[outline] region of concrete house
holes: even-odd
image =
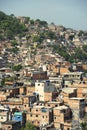
[[[51,85],[49,81],[38,81],[36,82],[35,83],[35,93],[39,95],[39,101],[44,101],[48,98],[49,98],[50,94],[49,96],[50,93],[52,98],[52,92],[56,92],[56,87],[52,85]],[[46,93],[47,93],[47,94],[46,95]],[[47,97],[47,96],[48,96],[49,97]],[[51,100],[52,100],[52,99],[51,98]]]

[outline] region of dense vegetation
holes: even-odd
[[[58,45],[53,45],[53,48],[54,52],[59,54],[65,58],[65,60],[72,62],[76,62],[80,61],[85,62],[87,59],[87,45],[83,45],[82,48],[78,47],[78,48],[73,49],[73,53],[70,53],[70,50],[67,51],[67,46],[65,47],[66,46],[61,46],[57,44]],[[68,49],[69,49],[69,48],[68,47]]]
[[[14,39],[14,38],[15,35],[19,34],[23,33],[22,34],[26,32],[27,30],[27,29],[24,25],[19,22],[19,19],[18,21],[14,15],[9,15],[11,16],[4,14],[6,13],[4,13],[0,11],[0,38],[1,40],[8,39]]]
[[[34,130],[35,129],[34,125],[29,122],[27,122],[25,127],[23,127],[19,130]]]
[[[83,130],[87,130],[87,124],[85,123],[81,123],[81,126]]]

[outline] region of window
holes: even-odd
[[[56,117],[53,118],[56,119]]]
[[[31,109],[30,107],[30,111],[31,113]]]
[[[29,115],[32,117],[32,114]]]

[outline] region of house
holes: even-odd
[[[2,91],[0,91],[0,101],[2,101],[6,100],[9,95],[9,93],[6,93]]]
[[[22,98],[17,98],[19,97],[15,98],[17,97],[13,97],[11,98],[6,99],[8,100],[1,101],[1,105],[8,105],[11,111],[12,111],[12,109],[16,108],[20,110],[23,104]]]
[[[54,85],[50,84],[50,83],[49,79],[48,81],[39,81],[35,82],[35,93],[39,95],[39,101],[51,101],[54,97],[55,99],[56,94],[57,90],[56,92],[56,87]],[[54,93],[54,94],[53,95],[53,93]]]
[[[54,91],[50,92],[52,91],[48,92],[44,92],[44,101],[53,101],[57,99],[55,98],[59,95],[58,94],[57,92],[52,92]]]
[[[25,114],[19,111],[20,112],[14,112],[12,116],[12,121],[20,122],[22,127],[23,126],[24,126],[26,121]]]
[[[62,67],[62,65],[59,69],[60,76],[61,75],[62,75],[66,73],[69,73],[70,72],[68,68],[66,67]]]
[[[46,108],[47,106],[50,107],[54,108],[55,107],[62,106],[64,104],[62,102],[58,101],[50,101],[48,102],[45,103]]]
[[[29,112],[27,113],[26,114],[27,121],[29,121],[35,125],[36,126],[42,126],[50,124],[53,120],[53,112],[51,107],[45,107],[42,105],[33,105],[33,107],[29,109],[31,110],[27,111]]]
[[[15,96],[19,94],[19,88],[21,87],[17,86],[18,87],[14,86],[10,85],[12,86],[6,86],[8,87],[1,88],[1,92],[2,91],[9,94],[10,97]]]
[[[32,74],[31,79],[34,80],[47,80],[48,79],[47,72],[48,71],[33,71]]]
[[[63,79],[62,76],[49,76],[49,79],[52,84],[55,84],[56,88],[58,89],[62,88],[63,83]]]
[[[11,114],[9,110],[10,110],[9,107],[7,107],[0,105],[0,123],[7,121],[11,119]]]
[[[60,100],[61,102],[61,100],[64,101],[64,104],[68,105],[68,103],[70,99],[70,98],[75,97],[77,97],[77,89],[75,88],[63,88],[58,97]]]
[[[20,95],[28,95],[26,96],[31,95],[35,92],[35,86],[32,84],[28,85],[25,85],[20,87],[19,91]]]
[[[70,107],[73,113],[74,119],[77,120],[79,119],[77,118],[81,119],[84,118],[85,112],[85,99],[84,98],[72,97],[71,99],[70,97],[68,104]]]
[[[85,112],[87,112],[87,104],[86,106],[87,102],[87,82],[86,81],[82,81],[80,82],[78,83],[80,84],[75,84],[71,85],[72,88],[76,88],[77,90],[77,97],[80,98],[85,98],[85,103],[86,101],[85,108]]]
[[[65,86],[73,83],[73,82],[78,83],[83,79],[83,77],[84,73],[82,72],[72,72],[68,73],[64,73],[63,76],[64,84]]]
[[[1,129],[4,130],[19,130],[21,128],[21,124],[20,121],[14,121],[10,120],[10,121],[3,122],[1,125]]]
[[[70,130],[71,130],[71,121],[72,115],[71,117],[71,112],[70,108],[64,105],[56,107],[53,108],[54,122],[54,126],[56,129]],[[65,126],[66,123],[68,127],[66,128],[68,129],[65,129],[66,124]]]
[[[11,69],[9,68],[2,67],[4,68],[0,68],[0,72],[3,73],[10,73],[11,71]],[[11,72],[11,74],[12,74],[12,73]]]
[[[22,110],[24,111],[28,110],[30,106],[32,106],[33,103],[36,102],[37,97],[35,96],[37,95],[27,96],[25,94],[25,97],[24,95],[22,99],[23,103]]]

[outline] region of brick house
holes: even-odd
[[[53,108],[53,115],[54,115],[54,126],[56,129],[67,130],[67,129],[70,130],[71,129],[71,111],[70,108],[64,105],[56,107]],[[65,125],[66,123],[67,125]],[[67,128],[65,129],[65,127]],[[67,126],[67,127],[66,126]]]
[[[33,107],[29,109],[28,113],[26,113],[26,120],[31,122],[32,123],[36,126],[43,126],[49,124],[53,121],[53,113],[52,108],[48,107],[44,107],[42,104],[42,106],[40,105],[37,105],[33,106]]]

